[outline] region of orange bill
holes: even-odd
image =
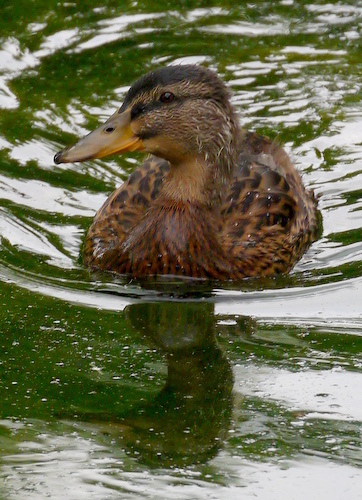
[[[80,140],[74,145],[66,148],[56,154],[53,161],[57,164],[71,162],[79,162],[92,159],[105,157],[106,156],[128,151],[143,150],[143,145],[141,139],[135,136],[131,128],[130,109],[121,113],[117,112],[113,115],[101,126]]]

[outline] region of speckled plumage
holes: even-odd
[[[142,138],[144,149],[163,157],[152,156],[142,165],[136,169],[126,182],[111,195],[97,214],[87,234],[84,247],[84,263],[90,267],[135,276],[166,274],[216,279],[238,279],[254,276],[268,276],[289,271],[317,236],[318,226],[316,203],[313,193],[305,190],[300,177],[284,150],[274,142],[239,128],[225,87],[214,73],[196,66],[185,66],[170,70],[166,68],[143,78],[131,88],[120,113],[130,108],[136,119],[132,123],[135,136]],[[175,102],[162,107],[162,91],[173,92]],[[149,110],[140,112],[141,105]],[[173,142],[176,150],[171,151]]]

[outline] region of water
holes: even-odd
[[[362,236],[361,2],[254,2],[237,6],[225,0],[212,6],[193,2],[99,2],[65,3],[16,0],[0,8],[0,301],[1,305],[0,370],[0,498],[12,499],[215,498],[322,499],[359,498],[361,494],[361,430]],[[51,161],[54,153],[95,127],[120,105],[129,85],[139,76],[158,65],[182,61],[203,63],[217,70],[232,88],[242,124],[284,142],[308,186],[315,188],[323,221],[323,233],[288,277],[220,285],[159,280],[144,282],[87,272],[78,260],[84,233],[106,196],[130,174],[141,155],[55,167]]]

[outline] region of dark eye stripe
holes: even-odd
[[[142,115],[159,108],[164,107],[165,104],[172,102],[177,102],[178,105],[182,105],[185,100],[192,99],[192,97],[177,97],[177,101],[175,95],[170,92],[169,93],[173,96],[170,101],[165,102],[161,100],[161,95],[158,100],[150,102],[146,104],[142,103],[138,103],[132,106],[131,111],[131,120],[135,119],[141,115]],[[123,105],[119,112],[125,111]],[[164,92],[167,93],[169,92]]]
[[[146,109],[146,106],[143,104],[139,103],[139,104],[134,105],[131,110],[131,120],[132,120],[140,115],[145,113]]]

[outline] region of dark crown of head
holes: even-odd
[[[208,88],[210,92],[209,97],[219,102],[223,103],[228,100],[229,94],[225,85],[215,72],[204,67],[195,65],[179,65],[163,67],[155,70],[143,76],[132,85],[128,92],[122,108],[127,107],[136,96],[141,93],[148,92],[157,87],[164,87],[182,82],[188,82],[192,84]]]

